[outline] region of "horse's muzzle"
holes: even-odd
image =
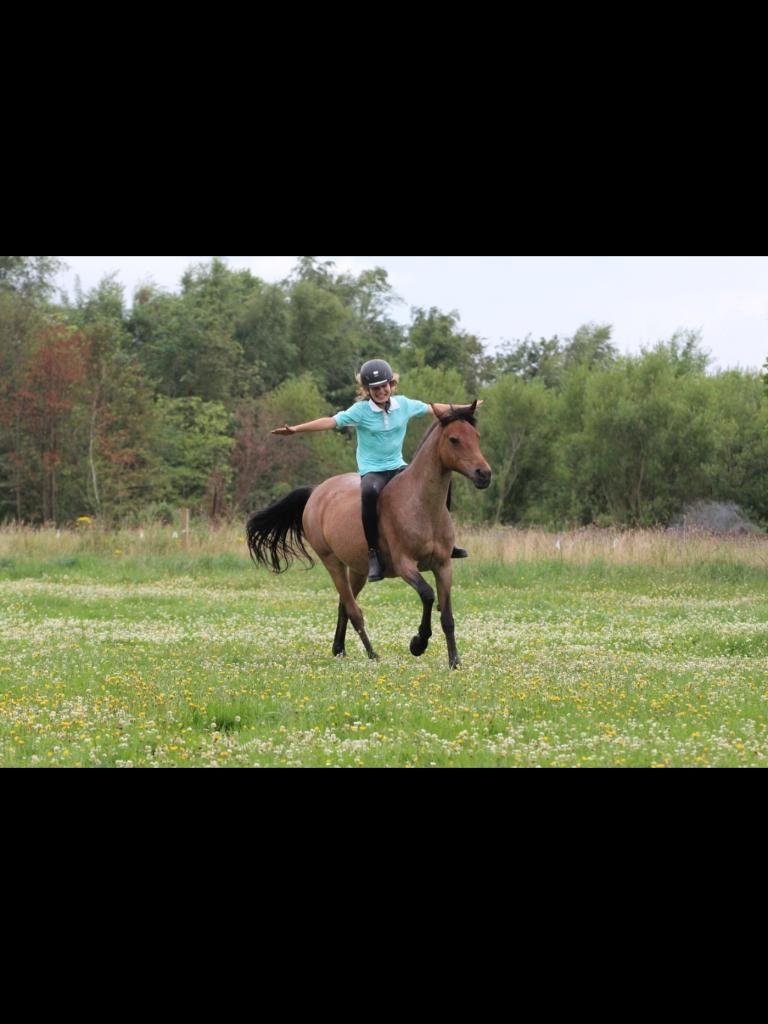
[[[490,469],[477,469],[472,477],[476,488],[482,490],[487,489],[490,485],[492,477],[492,473]]]

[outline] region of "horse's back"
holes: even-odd
[[[359,499],[361,490],[361,479],[358,473],[347,473],[330,478],[315,488],[307,505],[307,511],[311,512],[318,508],[324,509],[335,508],[338,503],[348,501],[355,497]]]
[[[312,546],[321,558],[332,552],[346,564],[361,571],[365,570],[367,554],[361,514],[361,477],[354,472],[330,478],[314,489],[304,513],[303,521],[304,533]]]

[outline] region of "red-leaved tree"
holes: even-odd
[[[63,325],[54,325],[44,329],[37,338],[33,350],[27,358],[22,368],[19,390],[15,397],[19,421],[34,451],[36,465],[28,467],[28,477],[36,477],[40,495],[40,511],[44,521],[57,520],[59,511],[59,485],[64,451],[71,439],[68,435],[72,413],[79,396],[79,390],[85,377],[86,345],[82,335]]]

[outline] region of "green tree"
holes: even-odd
[[[55,289],[55,277],[65,267],[57,257],[49,256],[0,256],[0,289],[12,290],[30,300],[42,301],[49,298]]]
[[[129,322],[132,349],[144,368],[147,376],[158,393],[174,398],[184,393],[189,369],[190,356],[185,336],[183,303],[179,296],[170,294],[150,284],[137,289]]]
[[[233,271],[220,259],[214,258],[210,264],[190,268],[182,277],[182,296],[183,320],[189,356],[183,382],[189,394],[197,395],[208,401],[218,401],[228,404],[243,392],[239,375],[243,364],[243,350],[237,338],[237,328],[245,304],[259,293],[264,285],[246,270]]]
[[[299,351],[291,336],[291,312],[288,296],[283,288],[276,286],[265,286],[245,304],[240,314],[235,331],[235,336],[242,349],[244,361],[250,375],[248,394],[252,396],[274,389],[290,375],[296,374],[299,370]]]
[[[300,282],[308,282],[328,290],[333,290],[335,278],[333,271],[336,265],[334,261],[320,261],[316,256],[299,256],[296,266],[289,277],[289,281]]]
[[[711,363],[711,354],[702,348],[702,339],[700,331],[692,330],[681,330],[676,332],[668,342],[661,341],[650,351],[660,354],[669,360],[676,377],[705,374]]]
[[[508,374],[512,374],[526,381],[538,379],[549,388],[557,388],[560,384],[564,367],[563,343],[557,335],[550,339],[540,338],[537,342],[529,335],[525,340],[503,345],[501,350],[491,361],[493,377],[497,380]]]
[[[238,335],[244,307],[259,294],[264,285],[247,271],[232,271],[218,258],[209,263],[192,267],[182,276],[182,295],[171,295],[149,286],[139,289],[136,295],[131,327],[137,354],[160,392],[170,397],[198,396],[205,401],[216,401],[232,406],[239,397],[250,392],[253,382]]]
[[[485,404],[481,412],[482,422],[483,450],[493,470],[493,481],[485,502],[486,511],[495,524],[523,519],[541,478],[551,473],[551,409],[555,399],[542,380],[525,381],[508,374],[484,392]]]
[[[590,373],[586,385],[583,431],[571,444],[571,454],[583,484],[600,497],[602,507],[614,521],[631,525],[648,525],[668,521],[687,502],[706,496],[708,490],[706,467],[713,448],[712,422],[708,414],[707,383],[705,376],[692,366],[686,371],[672,348],[661,345],[639,357],[622,359],[609,369]]]
[[[540,380],[549,388],[561,388],[565,375],[585,366],[589,370],[604,368],[614,363],[619,353],[611,341],[612,326],[590,323],[580,327],[572,338],[562,340],[557,336],[535,340],[530,335],[522,341],[505,344],[491,362],[495,378],[511,373],[525,380]]]
[[[386,272],[382,267],[363,271],[359,275],[335,273],[335,264],[331,261],[320,262],[316,257],[299,257],[298,264],[288,282],[288,294],[291,305],[291,336],[298,358],[299,372],[305,372],[309,365],[322,367],[323,371],[321,389],[331,404],[338,408],[349,404],[355,393],[355,375],[364,361],[373,358],[384,358],[397,363],[404,341],[405,331],[387,315],[392,305],[400,301],[393,291]]]
[[[76,305],[70,311],[70,319],[77,324],[85,340],[85,381],[78,433],[83,440],[82,462],[83,496],[80,512],[87,510],[113,522],[137,512],[151,497],[152,484],[157,470],[157,460],[154,454],[156,424],[153,394],[140,364],[132,352],[123,288],[112,278],[106,278],[89,293],[78,295]]]
[[[231,415],[221,403],[205,402],[199,397],[171,399],[161,395],[157,401],[157,414],[160,422],[159,451],[163,464],[158,497],[171,502],[190,505],[214,517],[225,512],[227,494],[232,475],[231,454],[234,446]]]
[[[382,267],[361,272],[358,276],[344,275],[337,278],[334,291],[352,312],[356,320],[358,340],[358,358],[361,363],[371,358],[384,358],[391,362],[397,362],[405,340],[405,329],[388,316],[391,306],[401,301],[394,293],[386,272]]]
[[[735,370],[719,373],[707,381],[711,395],[714,445],[708,465],[709,495],[715,500],[737,502],[754,518],[768,526],[768,399],[759,374]]]
[[[603,325],[590,323],[580,327],[572,338],[565,345],[563,349],[563,371],[567,372],[577,367],[585,366],[588,370],[604,369],[612,365],[618,359],[618,351],[611,341],[613,329],[611,325]]]
[[[434,368],[443,367],[457,370],[461,375],[467,389],[477,395],[484,381],[489,377],[491,362],[485,357],[483,345],[477,337],[458,329],[459,315],[456,311],[446,314],[434,307],[428,310],[422,309],[413,309],[413,319],[401,359],[401,365],[406,369],[429,366]]]
[[[361,332],[355,315],[338,296],[313,282],[303,280],[293,286],[290,292],[290,339],[297,353],[299,372],[310,375],[328,402],[335,407],[335,411],[349,404],[355,392],[355,377],[360,365]]]

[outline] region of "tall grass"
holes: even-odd
[[[768,537],[751,535],[722,537],[700,532],[679,532],[663,530],[633,530],[625,531],[591,528],[568,532],[556,533],[533,529],[525,530],[511,528],[477,529],[460,530],[460,539],[471,551],[475,559],[505,564],[558,561],[584,566],[599,562],[618,565],[654,567],[673,567],[697,565],[704,563],[732,563],[758,568],[768,568]]]
[[[248,558],[244,526],[229,525],[218,528],[202,521],[193,525],[187,537],[179,527],[154,525],[139,529],[105,530],[93,525],[66,529],[38,529],[9,526],[0,528],[0,558],[15,558],[47,560],[70,556],[97,555],[113,555],[129,557],[162,556],[187,553],[191,556],[208,555],[241,555],[244,559]]]
[[[676,532],[660,530],[617,531],[593,528],[561,533],[532,529],[461,527],[457,529],[459,542],[469,548],[473,562],[503,565],[539,562],[562,562],[582,566],[598,563],[621,566],[670,567],[701,565],[705,563],[731,564],[768,569],[768,537],[761,535],[719,537],[699,532]],[[200,520],[194,524],[187,538],[178,527],[153,525],[142,529],[107,531],[94,526],[58,530],[8,526],[0,528],[0,560],[50,560],[89,555],[109,555],[120,558],[138,558],[177,555],[248,558],[243,525],[231,523],[217,528]]]

